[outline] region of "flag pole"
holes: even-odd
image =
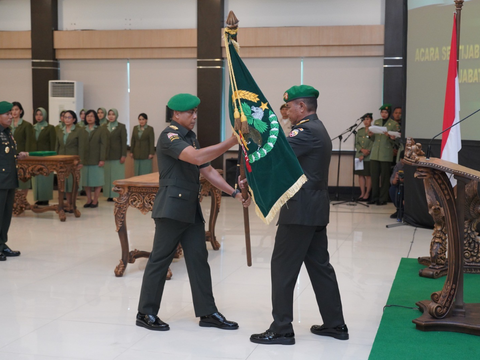
[[[464,289],[464,258],[463,260],[464,244],[463,240],[464,236],[464,230],[462,226],[459,226],[459,242],[460,246],[458,250],[460,254],[460,262],[458,287],[453,306],[453,313],[458,316],[465,316]],[[459,64],[460,58],[460,36],[461,14],[464,0],[455,0],[456,10],[456,22],[457,60],[457,77],[458,75]],[[457,184],[457,198],[465,198],[465,183],[459,181]],[[461,209],[457,215],[459,223],[460,225],[464,220],[464,211]]]
[[[244,221],[245,241],[246,248],[247,266],[252,266],[251,245],[250,235],[249,214],[248,208],[243,208]],[[242,180],[246,178],[245,169],[245,158],[243,155],[243,151],[242,146],[240,143],[238,157],[239,161],[240,179]],[[239,28],[238,27],[239,20],[236,17],[232,10],[228,15],[226,23],[228,28],[233,29]],[[244,187],[241,191],[243,199],[247,199],[249,195],[248,192],[248,187]],[[226,51],[228,51],[228,43],[226,46]]]
[[[464,0],[455,0],[456,10],[456,22],[457,26],[456,30],[457,44],[457,72],[459,67],[460,53],[460,32],[461,26],[460,28],[461,22],[461,13],[463,6]]]

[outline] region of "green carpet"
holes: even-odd
[[[461,333],[432,331],[428,332],[417,330],[412,320],[421,316],[421,311],[397,307],[386,307],[368,360],[415,359],[480,359],[480,337]],[[445,277],[438,279],[419,278],[418,273],[423,266],[419,264],[416,259],[410,259],[402,258],[386,305],[398,305],[410,307],[416,307],[415,302],[429,299],[432,292],[441,290],[445,281]],[[480,275],[465,274],[464,278],[465,284],[464,299],[465,303],[480,303]]]

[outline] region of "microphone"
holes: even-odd
[[[477,109],[477,110],[465,117],[457,122],[453,124],[436,135],[431,139],[428,145],[426,155],[426,160],[430,160],[431,148],[431,144],[434,139],[441,135],[448,130],[456,126],[462,122],[475,114],[480,111],[480,109]]]

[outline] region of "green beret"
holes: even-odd
[[[169,100],[167,105],[171,110],[178,111],[187,111],[196,108],[200,103],[200,99],[196,96],[189,94],[185,93],[181,93],[176,95],[175,95]]]
[[[297,99],[302,98],[318,98],[320,92],[311,86],[305,85],[300,85],[298,86],[294,86],[287,90],[284,94],[284,101],[287,102]]]
[[[4,114],[8,112],[12,109],[13,105],[14,104],[5,101],[1,101],[3,102],[0,102],[0,114]]]
[[[390,111],[392,106],[393,105],[386,103],[388,104],[384,104],[379,108],[380,112],[381,110],[385,110]]]

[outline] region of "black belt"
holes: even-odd
[[[328,184],[324,183],[326,182],[316,181],[312,181],[308,180],[303,186],[303,189],[318,190],[327,190],[328,188]]]
[[[175,185],[185,189],[193,191],[198,192],[200,188],[200,184],[189,182],[183,180],[177,179],[160,179],[160,182],[159,186],[161,187],[165,187],[171,185]]]

